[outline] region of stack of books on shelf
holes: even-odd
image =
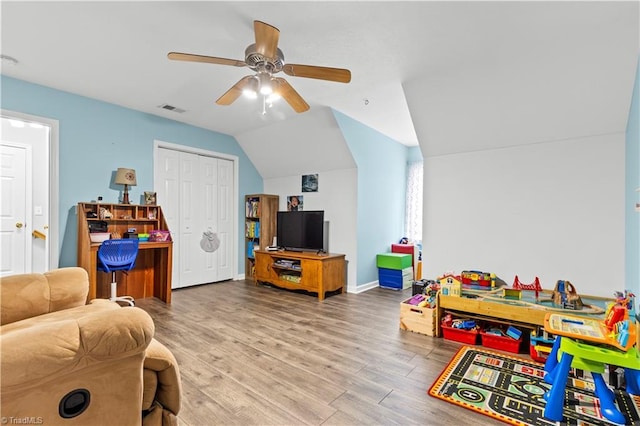
[[[260,222],[254,221],[246,221],[245,226],[245,234],[247,238],[259,238],[260,236]]]
[[[280,274],[280,278],[287,281],[295,283],[300,283],[301,281],[301,276],[299,275],[282,274],[281,276]]]
[[[250,258],[254,258],[254,252],[255,250],[259,250],[259,245],[256,243],[252,244],[248,244],[247,249],[247,257]]]
[[[285,259],[278,259],[275,263],[276,265],[287,268],[292,269],[300,269],[300,263],[297,261]]]
[[[256,199],[250,199],[246,201],[246,214],[245,212],[246,217],[250,217],[255,218],[260,216],[260,202]]]

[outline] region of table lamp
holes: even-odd
[[[115,184],[124,184],[124,190],[122,204],[130,204],[128,190],[128,186],[135,186],[137,183],[136,178],[136,174],[134,169],[122,168],[118,168],[116,173],[115,180]]]

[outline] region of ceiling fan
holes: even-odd
[[[284,63],[284,56],[278,45],[280,31],[275,27],[260,21],[254,20],[255,43],[250,45],[245,49],[245,61],[177,52],[168,52],[168,59],[175,60],[207,63],[243,67],[248,67],[254,71],[254,75],[245,76],[240,80],[215,102],[219,105],[230,105],[243,93],[254,95],[261,94],[265,100],[270,96],[281,96],[298,113],[307,111],[310,107],[306,102],[284,78],[273,76],[281,71],[290,76],[310,78],[346,83],[351,81],[351,72],[346,69],[325,67],[309,65],[289,64]]]

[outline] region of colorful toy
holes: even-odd
[[[520,300],[522,297],[522,290],[519,289],[515,289],[503,288],[502,295],[503,298],[508,299]]]
[[[616,304],[622,305],[626,307],[626,309],[631,310],[633,309],[635,299],[635,295],[627,290],[625,290],[624,293],[617,291],[613,293],[616,299]]]
[[[605,317],[604,324],[610,332],[612,331],[618,322],[622,321],[627,313],[626,306],[617,304],[611,304],[608,309]]]
[[[417,305],[425,299],[425,296],[422,294],[416,294],[410,299],[405,303],[412,305]]]
[[[477,329],[478,327],[476,321],[472,320],[453,320],[451,326],[451,327],[459,329],[468,330]]]
[[[557,336],[552,349],[545,363],[545,381],[553,386],[544,396],[546,402],[544,417],[556,422],[562,421],[566,386],[569,369],[574,368],[591,372],[595,387],[594,393],[599,398],[601,414],[607,419],[616,424],[626,424],[626,419],[616,405],[615,393],[606,384],[602,376],[606,364],[624,368],[627,381],[627,392],[633,395],[640,395],[640,372],[638,360],[639,355],[635,346],[636,326],[629,321],[627,308],[618,304],[612,304],[607,314],[607,319],[603,321],[582,317],[555,314],[551,313],[545,317],[545,330]]]
[[[529,290],[535,292],[535,300],[538,301],[539,299],[539,294],[542,290],[539,279],[536,275],[534,282],[529,284],[525,284],[520,282],[517,274],[514,279],[513,286],[512,284],[513,289],[522,290]]]
[[[462,285],[460,276],[457,276],[451,273],[449,273],[437,278],[437,280],[441,287],[441,292],[443,295],[456,296],[461,296],[461,287]]]
[[[468,271],[463,271],[461,274],[461,281],[464,288],[485,289],[494,289],[496,282],[496,275],[492,273],[491,273],[472,270]]]
[[[520,339],[522,335],[522,331],[512,326],[509,326],[505,334],[515,340],[519,340]]]
[[[571,309],[578,310],[582,309],[584,305],[574,286],[571,282],[563,280],[558,280],[553,291],[553,300],[554,304],[561,306],[565,309]]]
[[[547,359],[551,351],[555,340],[554,336],[549,334],[542,327],[537,330],[532,330],[530,336],[530,355],[532,359],[538,362],[545,362]]]

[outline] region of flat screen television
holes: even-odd
[[[293,251],[324,251],[324,211],[278,211],[277,218],[277,243],[278,247]]]

